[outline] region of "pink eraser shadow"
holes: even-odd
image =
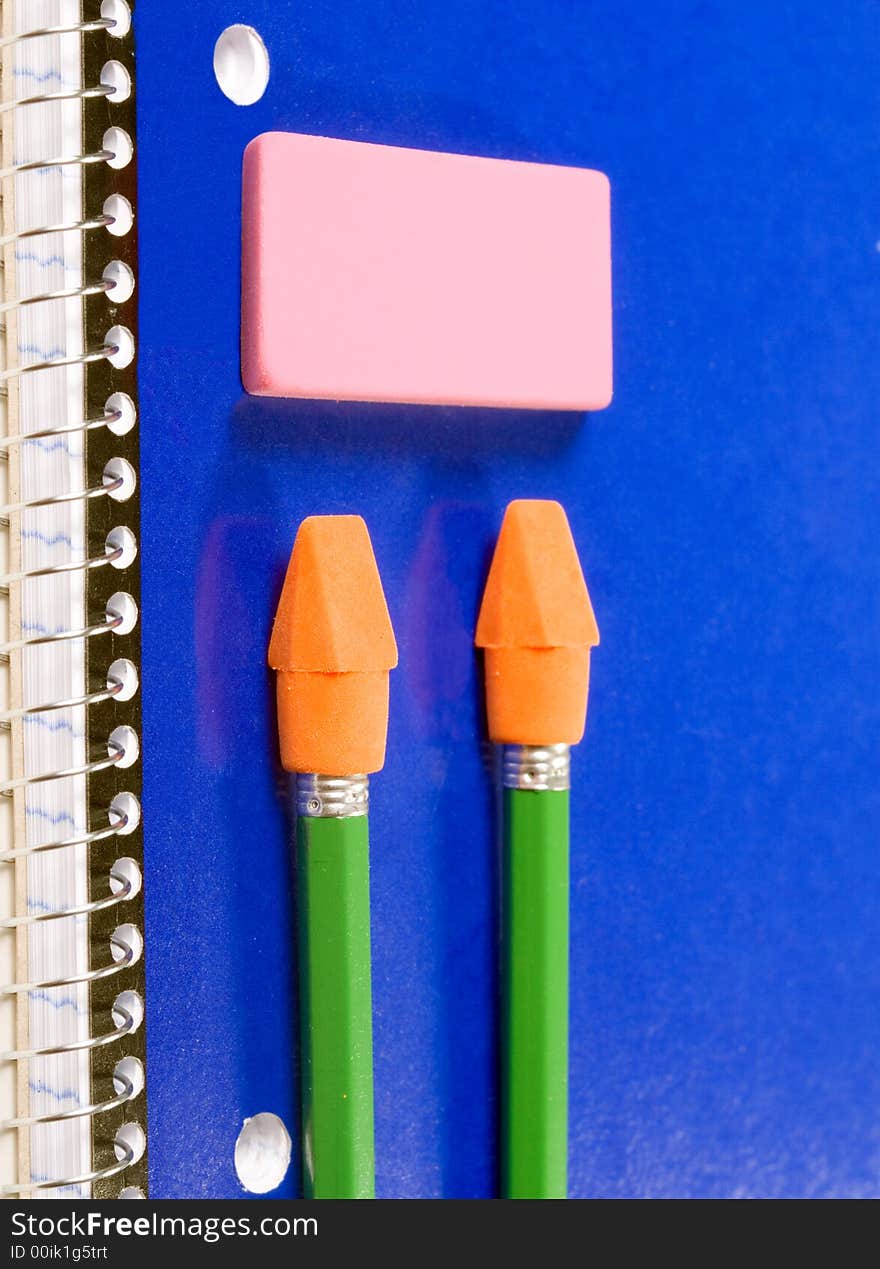
[[[247,392],[260,395],[372,401],[593,410],[608,405],[612,392],[610,220],[608,179],[598,171],[466,156],[285,133],[265,133],[247,145],[243,168],[242,378]]]

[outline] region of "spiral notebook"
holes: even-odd
[[[368,523],[398,641],[385,770],[370,785],[377,1194],[383,1197],[493,1197],[497,1192],[497,970],[493,795],[483,737],[473,626],[503,508],[514,497],[558,498],[567,508],[601,628],[587,746],[573,762],[569,1176],[572,1196],[876,1193],[876,784],[874,750],[876,552],[873,548],[877,273],[875,4],[795,6],[679,5],[678,21],[652,0],[553,3],[548,0],[200,0],[192,5],[122,0],[1,0],[0,589],[0,1189],[21,1197],[246,1198],[234,1154],[244,1121],[268,1112],[283,1120],[295,1148],[273,1198],[299,1195],[295,952],[289,810],[279,767],[265,648],[296,525],[309,514],[359,512]],[[243,390],[239,365],[242,154],[258,134],[278,131],[602,169],[616,188],[618,399],[601,417],[251,398]],[[239,22],[261,33],[271,66],[265,94],[243,107],[220,92],[211,59],[220,32]]]
[[[3,922],[6,1021],[4,1071],[14,1070],[16,1109],[4,1135],[17,1138],[17,1180],[4,1192],[42,1197],[100,1195],[143,1185],[145,1133],[137,1102],[144,1080],[139,734],[137,412],[135,380],[135,207],[133,53],[128,9],[110,2],[85,19],[78,0],[6,0],[2,7],[2,348],[3,570],[6,628],[3,638],[4,836],[2,859],[10,915]]]
[[[255,0],[244,14],[225,0],[185,8],[107,0],[2,0],[3,328],[4,579],[8,600],[2,708],[5,907],[2,911],[2,1180],[6,1194],[28,1197],[247,1197],[234,1154],[244,1123],[266,1112],[283,1121],[293,1145],[288,1170],[269,1198],[300,1194],[296,985],[289,808],[278,765],[266,647],[277,594],[298,521],[311,512],[361,511],[369,522],[406,659],[392,712],[388,765],[374,792],[374,824],[384,847],[373,854],[377,1179],[379,1194],[492,1194],[494,1187],[494,883],[491,848],[474,850],[468,838],[492,843],[492,817],[469,623],[500,512],[522,479],[487,477],[497,444],[533,465],[532,426],[481,415],[467,444],[476,458],[459,472],[460,413],[258,400],[243,393],[238,357],[242,153],[255,134],[295,122],[301,130],[520,158],[510,142],[460,132],[454,118],[442,136],[425,119],[362,130],[354,102],[295,109],[294,12],[270,0]],[[219,89],[211,58],[218,33],[239,20],[253,21],[269,48],[270,87],[254,106],[238,107]],[[568,424],[548,415],[563,496]],[[452,663],[432,645],[434,626],[451,632]],[[459,831],[459,805],[468,805],[471,835]]]

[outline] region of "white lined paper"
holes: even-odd
[[[26,306],[19,311],[17,349],[7,349],[7,363],[31,364],[77,356],[83,349],[82,303],[74,298]],[[14,50],[12,85],[4,84],[4,96],[19,98],[80,88],[80,36],[73,34],[22,41]],[[81,167],[73,165],[18,174],[14,179],[15,230],[78,221],[83,213]],[[26,106],[6,116],[14,130],[14,160],[18,163],[82,152],[81,104],[75,100]],[[17,299],[78,286],[82,279],[82,237],[75,232],[21,239],[15,251]],[[21,569],[26,571],[84,558],[84,506],[74,501],[23,513],[21,520]],[[83,417],[82,367],[66,366],[27,374],[20,379],[18,431],[26,433],[77,421]],[[81,433],[24,443],[21,448],[21,501],[84,489],[85,473]],[[77,836],[87,831],[86,782],[83,776],[29,786],[25,799],[26,844],[30,845]],[[10,704],[26,706],[79,696],[85,693],[84,649],[80,640],[25,648],[22,658],[22,700]],[[85,763],[85,710],[78,708],[28,716],[23,724],[24,773],[37,774]],[[24,581],[22,595],[22,637],[80,628],[86,624],[83,574],[76,572]],[[55,912],[87,901],[87,851],[81,847],[34,855],[27,863],[27,906],[30,913]],[[89,1036],[89,988],[76,986],[33,990],[19,1003],[28,1009],[29,1047],[63,1044]],[[87,971],[89,964],[88,921],[83,917],[33,924],[28,933],[28,981],[39,982]],[[91,1120],[87,1117],[31,1128],[29,1181],[36,1183],[87,1172],[91,1165]],[[89,1057],[81,1053],[33,1059],[28,1063],[29,1115],[53,1114],[89,1104]],[[14,0],[16,31],[80,22],[79,0]],[[34,1197],[86,1196],[88,1186],[34,1191]]]

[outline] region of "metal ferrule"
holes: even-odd
[[[505,788],[536,791],[567,791],[570,787],[570,746],[565,744],[547,746],[529,745],[503,745],[502,758],[502,783]]]
[[[300,773],[295,776],[297,812],[300,816],[311,818],[347,818],[367,815],[369,806],[369,777],[361,774],[343,777],[306,773]]]

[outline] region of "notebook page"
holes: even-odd
[[[83,352],[82,301],[76,297],[27,305],[18,310],[16,347],[6,353],[21,366],[68,360]],[[4,97],[18,99],[56,92],[74,92],[80,88],[80,38],[74,34],[22,41],[13,52],[13,84],[4,84]],[[77,498],[21,513],[21,570],[26,572],[84,559],[84,503]],[[15,230],[80,221],[83,182],[78,164],[40,167],[14,177]],[[15,248],[15,287],[17,300],[82,286],[81,235],[73,231],[20,239]],[[20,376],[16,428],[22,434],[74,422],[83,417],[83,375],[81,366],[59,366]],[[81,102],[74,100],[30,105],[16,110],[12,121],[15,164],[81,154]],[[24,502],[83,491],[85,479],[82,434],[74,433],[22,444],[19,499]],[[79,776],[29,785],[24,796],[25,840],[28,846],[82,836],[87,831],[86,778]],[[33,775],[81,767],[86,760],[84,710],[80,707],[27,715],[23,724],[24,773]],[[25,647],[22,654],[22,700],[8,703],[21,708],[85,694],[84,651],[81,639]],[[26,638],[82,628],[86,623],[82,571],[32,578],[21,583],[21,637]],[[31,855],[26,864],[27,914],[53,913],[88,901],[87,853],[83,846]],[[55,1046],[86,1038],[90,1032],[88,987],[81,984],[33,990],[19,995],[19,1007],[28,1009],[28,1047]],[[27,936],[27,980],[33,983],[68,977],[89,969],[88,919],[72,917],[30,925]],[[27,1065],[29,1116],[52,1115],[89,1104],[89,1061],[86,1052],[31,1059]],[[91,1119],[83,1117],[31,1128],[29,1180],[37,1183],[89,1171]],[[15,0],[16,31],[79,23],[79,0]],[[86,1187],[65,1187],[66,1197],[84,1196]],[[35,1190],[34,1197],[57,1197],[59,1190]]]

